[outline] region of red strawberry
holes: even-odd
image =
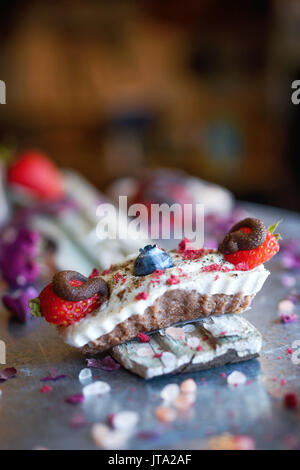
[[[34,150],[30,150],[20,154],[15,162],[9,167],[7,174],[7,181],[13,185],[18,186],[30,192],[35,196],[47,200],[57,200],[62,198],[64,194],[63,187],[63,179],[58,169],[54,165],[46,156],[39,152]]]
[[[259,265],[267,261],[275,255],[280,249],[278,241],[281,237],[277,234],[273,234],[275,230],[279,223],[277,223],[269,227],[266,237],[265,241],[258,247],[254,249],[250,250],[246,250],[238,251],[232,254],[225,254],[224,257],[227,261],[235,265],[235,266],[239,265],[247,268],[248,270],[253,269]],[[246,233],[251,230],[247,227],[240,228]]]
[[[52,288],[52,282],[43,289],[38,298],[31,300],[30,305],[32,315],[37,316],[42,316],[50,323],[65,326],[70,325],[78,321],[96,309],[100,307],[102,300],[101,296],[97,294],[87,299],[75,302],[73,301],[68,301],[61,298],[55,294]],[[70,283],[75,286],[82,285],[81,281],[74,280]]]

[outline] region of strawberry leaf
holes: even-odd
[[[277,222],[271,225],[268,229],[269,232],[272,233],[277,240],[280,240],[281,238],[280,234],[276,234],[274,233],[278,226],[282,221],[282,219]]]
[[[29,302],[29,306],[32,316],[39,317],[43,316],[40,308],[40,301],[38,297],[37,298],[31,299]]]

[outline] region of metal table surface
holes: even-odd
[[[101,397],[90,398],[76,406],[65,403],[65,397],[80,392],[82,387],[78,379],[78,373],[85,365],[85,361],[79,352],[62,343],[55,330],[40,319],[35,319],[28,325],[21,325],[9,320],[9,313],[2,311],[0,317],[0,339],[5,341],[7,352],[7,366],[15,366],[18,371],[17,376],[1,384],[0,411],[0,449],[31,449],[44,446],[49,449],[96,449],[90,433],[93,422],[106,422],[108,414],[124,409],[139,411],[140,420],[136,431],[127,442],[127,449],[197,449],[205,448],[208,437],[226,432],[251,436],[254,440],[258,449],[300,448],[300,413],[287,409],[283,404],[283,396],[289,391],[300,392],[300,365],[294,364],[287,350],[295,340],[300,340],[300,322],[285,325],[278,321],[277,305],[279,300],[288,294],[288,289],[282,285],[281,278],[283,271],[275,257],[268,265],[272,273],[262,291],[257,297],[251,310],[244,315],[261,331],[264,339],[261,357],[247,362],[190,374],[198,384],[197,399],[195,405],[179,419],[168,426],[155,420],[154,409],[161,403],[160,392],[164,385],[171,382],[180,383],[185,376],[171,376],[145,381],[122,369],[110,372],[93,370],[94,374],[111,385],[111,392]],[[283,218],[280,230],[284,237],[300,236],[300,215],[262,206],[245,204],[248,209],[267,224]],[[231,389],[220,373],[229,373],[234,370],[241,370],[252,383]],[[42,394],[39,390],[44,383],[40,381],[42,377],[47,376],[51,367],[68,376],[58,382],[48,382],[53,388],[52,393]],[[70,426],[70,420],[79,412],[83,414],[87,422],[86,426],[76,429]],[[300,285],[300,274],[298,274],[296,287]],[[281,379],[286,379],[286,385],[282,385]],[[141,431],[151,431],[148,435]]]

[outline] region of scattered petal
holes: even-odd
[[[136,437],[143,440],[147,440],[156,439],[160,437],[161,435],[160,433],[153,431],[139,431],[141,432],[137,433]]]
[[[162,357],[162,353],[155,353],[153,356],[153,358],[161,358]]]
[[[0,370],[0,381],[6,381],[8,379],[15,377],[16,373],[17,375],[17,371],[14,367],[11,367]]]
[[[151,342],[150,341],[150,337],[144,333],[142,332],[141,332],[137,335],[137,339],[138,338],[140,342],[145,343]]]
[[[107,356],[103,359],[87,359],[87,366],[103,370],[108,371],[118,370],[120,368],[120,364],[118,364],[111,356]]]
[[[47,385],[44,385],[41,389],[40,387],[40,392],[43,393],[48,393],[52,391],[52,387]]]
[[[284,396],[284,402],[286,407],[290,409],[295,409],[297,408],[299,404],[299,400],[297,395],[294,393],[289,393]]]
[[[40,380],[42,381],[57,381],[63,379],[67,377],[65,374],[61,374],[59,375],[50,375],[45,377]]]
[[[177,276],[172,274],[168,280],[167,278],[166,284],[170,286],[173,285],[179,284],[180,282],[180,278]]]
[[[148,297],[148,293],[145,291],[143,291],[136,295],[135,299],[138,300],[146,300]]]
[[[79,428],[84,426],[87,424],[85,419],[83,415],[81,414],[75,414],[70,421],[70,423],[71,427],[76,428],[74,429]]]
[[[84,400],[84,395],[82,394],[75,394],[70,396],[65,399],[66,402],[72,404],[79,404],[83,402]]]
[[[297,321],[298,319],[298,315],[294,313],[286,314],[288,313],[282,313],[280,316],[282,323],[292,323]]]

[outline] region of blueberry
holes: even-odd
[[[173,267],[173,262],[171,257],[166,251],[162,250],[155,245],[148,245],[143,248],[139,250],[140,252],[134,263],[134,276],[144,276],[153,273],[156,269],[162,270]]]

